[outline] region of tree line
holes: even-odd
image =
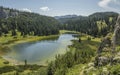
[[[100,13],[95,13],[91,15],[83,17],[85,16],[81,17],[83,16],[80,16],[75,18],[71,18],[62,24],[61,29],[72,30],[78,31],[84,33],[86,33],[90,35],[97,36],[104,36],[109,32],[113,32],[115,24],[117,19],[118,13],[112,12],[98,12]]]
[[[19,32],[21,33],[21,36],[29,35],[33,35],[37,36],[36,35],[38,36],[45,35],[58,34],[59,32],[59,27],[58,29],[59,22],[52,17],[45,16],[34,13],[26,12],[19,11],[7,8],[2,8],[2,6],[0,9],[0,13],[3,14],[4,14],[4,17],[1,17],[0,20],[0,36],[3,36],[1,35],[11,33],[12,36],[16,36],[18,31]],[[11,15],[8,14],[13,13],[14,13],[15,16]],[[10,16],[9,17],[5,17],[5,16],[6,15]],[[15,13],[16,11],[17,15],[15,15]],[[6,10],[6,12],[3,11]]]
[[[16,36],[18,31],[19,32],[21,33],[21,36],[30,35],[36,35],[40,36],[41,35],[45,35],[58,34],[60,29],[71,30],[77,31],[91,35],[96,36],[104,36],[109,32],[113,32],[114,27],[116,19],[117,19],[118,13],[112,12],[98,12],[88,16],[79,16],[65,20],[65,18],[61,18],[66,21],[60,24],[59,22],[61,22],[61,19],[59,19],[57,20],[52,17],[45,16],[34,13],[20,11],[13,9],[6,8],[2,7],[0,7],[0,37],[3,34],[8,34],[10,31],[12,36]]]

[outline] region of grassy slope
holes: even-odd
[[[92,49],[93,50],[95,51],[95,54],[100,42],[100,38],[96,38],[89,40],[87,40],[87,37],[89,36],[82,36],[81,38],[82,42],[80,43],[76,41],[72,44],[76,45],[73,47],[77,46],[83,50],[87,49],[88,50]],[[66,75],[80,75],[84,74],[82,73],[84,68],[89,64],[79,64],[72,67],[73,68],[68,69],[68,71]],[[94,59],[94,56],[91,60],[91,63]]]
[[[71,33],[75,34],[73,33],[78,33],[79,35],[80,32],[67,30],[60,30],[60,34],[68,33],[72,34]]]
[[[14,36],[10,36],[4,37],[5,36],[0,37],[0,43],[3,45],[9,45],[7,46],[14,45],[20,43],[29,42],[41,40],[48,39],[60,36],[58,35],[51,35],[47,36],[28,36],[23,38],[22,36],[17,36],[17,38],[12,37]]]
[[[68,70],[67,74],[66,75],[100,75],[102,73],[103,74],[104,72],[104,75],[109,75],[105,73],[111,72],[112,74],[113,75],[118,75],[118,71],[120,75],[120,64],[119,63],[115,65],[110,66],[112,65],[109,64],[104,66],[98,67],[100,68],[94,67],[92,64],[90,67],[91,62],[93,64],[95,60],[94,61],[95,57],[93,57],[89,63],[85,64],[80,64],[76,65],[69,69]],[[94,50],[96,53],[96,50],[97,50],[100,43],[100,38],[96,38],[91,40],[91,41],[86,40],[86,36],[85,36],[83,37],[82,38],[82,43],[74,42],[75,46],[73,47],[78,46],[79,46],[79,48],[83,49],[81,50],[88,49],[89,50],[90,49]],[[116,54],[115,57],[119,57],[120,51],[120,46],[117,46],[116,50]],[[108,54],[111,55],[110,53],[105,53],[107,52],[104,53],[103,51],[104,55],[101,56],[108,56]],[[94,55],[96,56],[97,54]],[[86,74],[85,73],[86,71]]]
[[[5,60],[1,57],[0,58],[0,67],[8,66],[12,64],[4,64],[3,62],[7,61]]]

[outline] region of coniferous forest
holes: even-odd
[[[58,25],[59,25],[58,21],[51,17],[49,17],[41,15],[35,13],[23,12],[12,9],[0,7],[0,11],[2,16],[0,16],[1,17],[0,22],[0,35],[4,34],[8,34],[10,30],[11,34],[12,33],[11,35],[13,36],[17,35],[17,31],[21,33],[21,36],[30,35],[36,35],[34,36],[38,35],[36,36],[45,35],[58,34],[59,32],[59,30]]]

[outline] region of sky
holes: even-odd
[[[12,8],[17,9],[22,11],[33,12],[38,13],[42,15],[53,16],[71,15],[75,14],[78,15],[82,15],[87,16],[96,12],[101,12],[112,11],[120,13],[120,0],[0,0],[0,6]]]

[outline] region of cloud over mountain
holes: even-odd
[[[120,12],[119,9],[120,11],[120,9],[115,8],[109,5],[112,4],[118,4],[116,5],[120,6],[120,1],[118,0],[101,0],[98,2],[98,6],[103,7],[101,8],[107,9],[111,11],[113,11]]]
[[[41,7],[40,10],[45,11],[49,11],[51,9],[49,7],[45,6],[46,7]]]
[[[23,8],[20,10],[28,12],[33,12],[29,9],[27,8]]]

